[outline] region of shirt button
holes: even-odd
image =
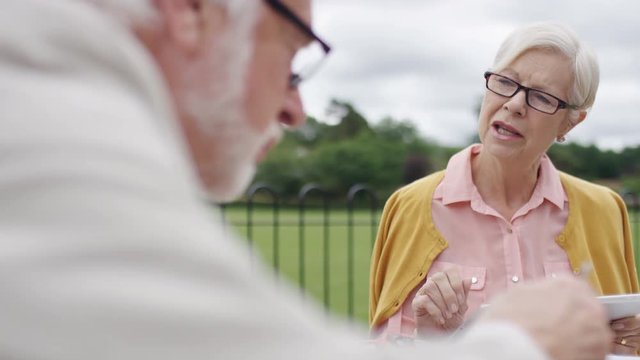
[[[472,277],[471,278],[471,284],[477,284],[478,282],[478,278],[474,276]]]
[[[513,230],[510,226],[508,229],[507,227],[507,232],[511,234],[512,232],[513,234]]]
[[[517,283],[519,281],[519,277],[514,275],[511,279],[513,283]]]

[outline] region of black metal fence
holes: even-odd
[[[255,250],[261,253],[262,257],[273,266],[275,272],[298,284],[302,294],[311,296],[322,302],[327,309],[360,321],[366,321],[367,316],[369,259],[375,238],[382,204],[374,190],[364,185],[354,185],[343,198],[339,198],[330,194],[317,184],[308,184],[302,187],[296,199],[283,199],[273,187],[265,184],[256,184],[249,189],[245,201],[222,206],[223,216],[241,235],[245,236]],[[624,199],[628,206],[638,269],[640,269],[640,203],[636,194],[624,194]]]
[[[276,273],[281,273],[290,280],[298,284],[303,293],[309,293],[331,311],[364,321],[366,317],[369,258],[376,234],[381,205],[374,191],[365,185],[353,185],[344,198],[330,194],[317,184],[308,184],[302,187],[296,199],[283,199],[273,187],[265,184],[256,184],[248,190],[245,201],[228,205],[222,207],[224,217],[240,234],[245,236],[249,242],[273,267]]]

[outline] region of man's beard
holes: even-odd
[[[231,35],[225,35],[216,51],[199,66],[189,69],[188,80],[185,85],[180,101],[184,112],[195,123],[200,138],[205,138],[211,145],[211,151],[201,158],[196,157],[197,167],[201,178],[211,200],[218,202],[225,202],[240,197],[255,176],[257,155],[272,140],[278,140],[281,130],[274,120],[266,130],[259,131],[251,127],[244,105],[244,79],[247,68],[252,42],[245,39],[241,39],[230,30]]]
[[[279,139],[281,131],[275,121],[262,133],[255,131],[243,119],[228,117],[214,125],[220,133],[216,136],[218,143],[218,150],[215,157],[208,162],[203,170],[209,180],[208,190],[212,200],[219,202],[227,202],[235,199],[242,195],[253,179],[256,172],[256,164],[257,156],[270,141]]]

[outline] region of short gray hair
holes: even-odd
[[[595,53],[579,39],[574,31],[561,24],[550,22],[540,22],[530,24],[515,30],[504,41],[500,47],[495,58],[492,71],[502,71],[525,52],[534,49],[549,49],[557,52],[567,57],[573,64],[573,75],[574,81],[568,101],[571,105],[577,106],[579,110],[587,110],[591,108],[594,102],[599,84],[599,67]]]

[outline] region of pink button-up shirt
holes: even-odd
[[[458,267],[463,278],[471,279],[472,283],[468,298],[469,309],[466,314],[467,319],[484,303],[490,302],[491,296],[528,280],[543,277],[554,277],[559,274],[572,272],[565,252],[554,240],[564,227],[568,214],[568,202],[557,171],[546,155],[541,160],[538,180],[530,200],[510,218],[506,219],[484,201],[473,183],[471,165],[471,158],[482,151],[482,145],[472,145],[452,157],[447,166],[444,178],[435,191],[432,203],[433,220],[436,227],[448,242],[448,246],[435,260],[429,271],[427,277],[451,267]],[[379,340],[399,335],[412,336],[415,329],[415,321],[411,303],[418,289],[423,285],[424,280],[408,296],[401,309],[383,325]]]

